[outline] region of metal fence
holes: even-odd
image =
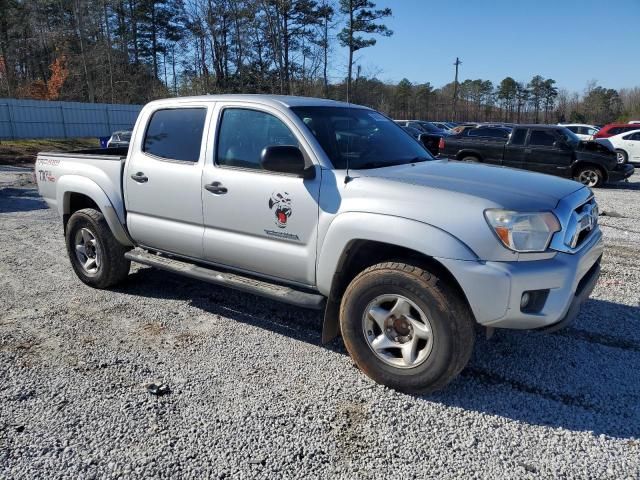
[[[19,139],[54,138],[105,137],[118,130],[131,130],[142,107],[141,105],[97,104],[87,103],[29,100],[7,99],[0,98],[0,140]]]

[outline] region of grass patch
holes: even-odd
[[[97,148],[100,146],[98,138],[77,138],[75,139],[40,139],[0,141],[0,164],[20,166],[27,166],[35,163],[36,156],[39,152],[46,151],[67,151],[91,148]]]

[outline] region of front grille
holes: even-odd
[[[567,224],[567,229],[565,237],[565,245],[572,249],[578,249],[586,242],[597,227],[598,217],[598,205],[592,196],[588,201],[574,209]]]

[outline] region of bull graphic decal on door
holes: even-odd
[[[276,225],[280,228],[286,228],[288,219],[292,214],[292,203],[288,193],[286,192],[274,192],[269,200],[269,208],[274,212]]]

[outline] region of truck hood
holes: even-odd
[[[553,176],[502,167],[444,160],[436,160],[407,165],[359,171],[353,175],[386,180],[391,182],[427,188],[437,195],[436,190],[442,195],[448,192],[458,194],[456,204],[464,197],[473,197],[475,202],[486,203],[487,208],[496,206],[507,209],[530,211],[537,210],[546,210],[555,208],[560,199],[582,188],[580,183]]]
[[[480,260],[513,261],[521,255],[504,248],[486,222],[484,213],[487,208],[499,208],[518,211],[549,211],[554,209],[561,199],[585,187],[579,183],[552,176],[506,168],[444,160],[436,160],[407,165],[365,170],[354,170],[350,172],[352,180],[344,184],[342,178],[336,178],[338,185],[342,185],[340,208],[342,212],[351,211],[399,217],[434,227],[449,234],[468,247]]]

